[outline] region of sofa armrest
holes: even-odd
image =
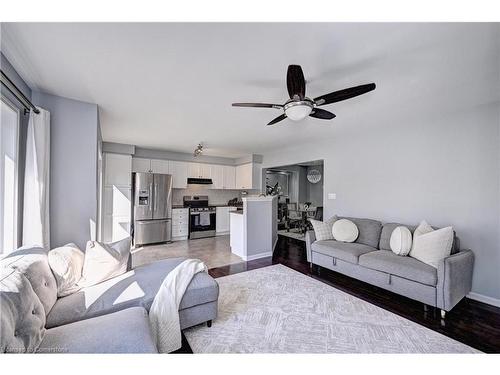
[[[305,235],[306,249],[307,261],[310,262],[311,262],[312,257],[311,256],[311,247],[312,243],[316,241],[316,239],[314,230],[308,230]]]
[[[470,250],[463,250],[446,258],[441,261],[438,266],[437,303],[437,307],[446,311],[450,311],[457,303],[471,291],[472,283],[472,277],[474,261],[474,253]]]

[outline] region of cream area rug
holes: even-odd
[[[183,331],[194,353],[473,353],[478,351],[468,346],[360,299],[282,265],[274,265],[263,268],[219,278],[217,280],[220,286],[219,313],[211,328],[201,325]]]

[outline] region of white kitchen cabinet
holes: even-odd
[[[131,155],[116,154],[110,153],[105,153],[105,185],[127,186],[131,186]]]
[[[104,214],[107,215],[123,216],[130,215],[131,211],[131,190],[132,190],[130,186],[116,186],[104,185],[104,197],[103,202]]]
[[[212,178],[212,166],[208,164],[200,164],[200,170],[201,178]]]
[[[131,194],[131,174],[133,161],[131,155],[104,153],[104,175],[102,225],[103,241],[108,242],[113,242],[124,238],[130,236]]]
[[[210,186],[214,189],[224,189],[224,166],[220,165],[212,165],[211,168],[211,176],[213,184]]]
[[[212,178],[212,166],[208,164],[198,163],[189,163],[188,170],[188,176],[191,178]]]
[[[188,168],[189,163],[185,162],[177,161],[170,161],[170,173],[173,179],[173,188],[187,188]]]
[[[216,235],[221,235],[228,234],[230,229],[230,220],[229,215],[230,211],[230,207],[216,207]]]
[[[188,177],[191,178],[199,178],[201,177],[200,168],[198,163],[188,163]]]
[[[236,189],[236,167],[232,166],[223,166],[223,189]]]
[[[169,174],[171,174],[170,167],[170,162],[167,160],[162,160],[152,159],[151,162],[151,169],[152,173]]]
[[[247,163],[236,167],[236,189],[261,189],[261,170],[260,166],[254,163]]]
[[[132,161],[132,172],[152,173],[151,164],[151,159],[139,158],[133,158]]]
[[[172,241],[187,240],[189,233],[189,208],[174,208],[172,211]]]

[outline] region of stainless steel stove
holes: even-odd
[[[216,207],[209,207],[208,200],[208,196],[183,196],[183,203],[184,207],[189,207],[189,239],[193,239],[210,237],[214,237],[216,233]]]

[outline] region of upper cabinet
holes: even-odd
[[[132,159],[130,155],[126,155],[109,153],[105,153],[105,179],[104,184],[111,186],[113,185],[118,186],[131,186],[131,159]]]
[[[212,165],[211,167],[212,183],[213,181],[212,188],[215,189],[224,189],[224,170],[225,166],[219,165]]]
[[[158,160],[152,159],[151,162],[151,169],[152,173],[169,174],[171,174],[170,165],[171,162],[166,160]]]
[[[173,183],[173,188],[187,188],[188,168],[189,163],[185,162],[177,161],[170,161],[170,174],[172,175]]]
[[[236,184],[236,189],[261,189],[261,168],[257,164],[253,163],[248,163],[236,167],[236,178],[235,176]]]
[[[212,178],[212,166],[208,164],[196,163],[187,163],[189,164],[188,171],[188,177],[193,178]]]
[[[222,167],[223,171],[223,189],[236,189],[236,167],[230,166],[224,166]]]
[[[218,189],[243,189],[247,190],[256,189],[261,190],[261,171],[259,164],[249,163],[238,166],[211,165],[211,164],[164,160],[140,158],[132,158],[132,172],[171,174],[173,181],[173,188],[187,188],[187,178],[199,178],[212,179],[213,185],[206,185],[207,188]]]
[[[170,161],[166,160],[149,159],[141,158],[132,158],[132,172],[153,173],[170,174]]]
[[[151,166],[151,159],[137,158],[132,158],[132,172],[152,173]]]

